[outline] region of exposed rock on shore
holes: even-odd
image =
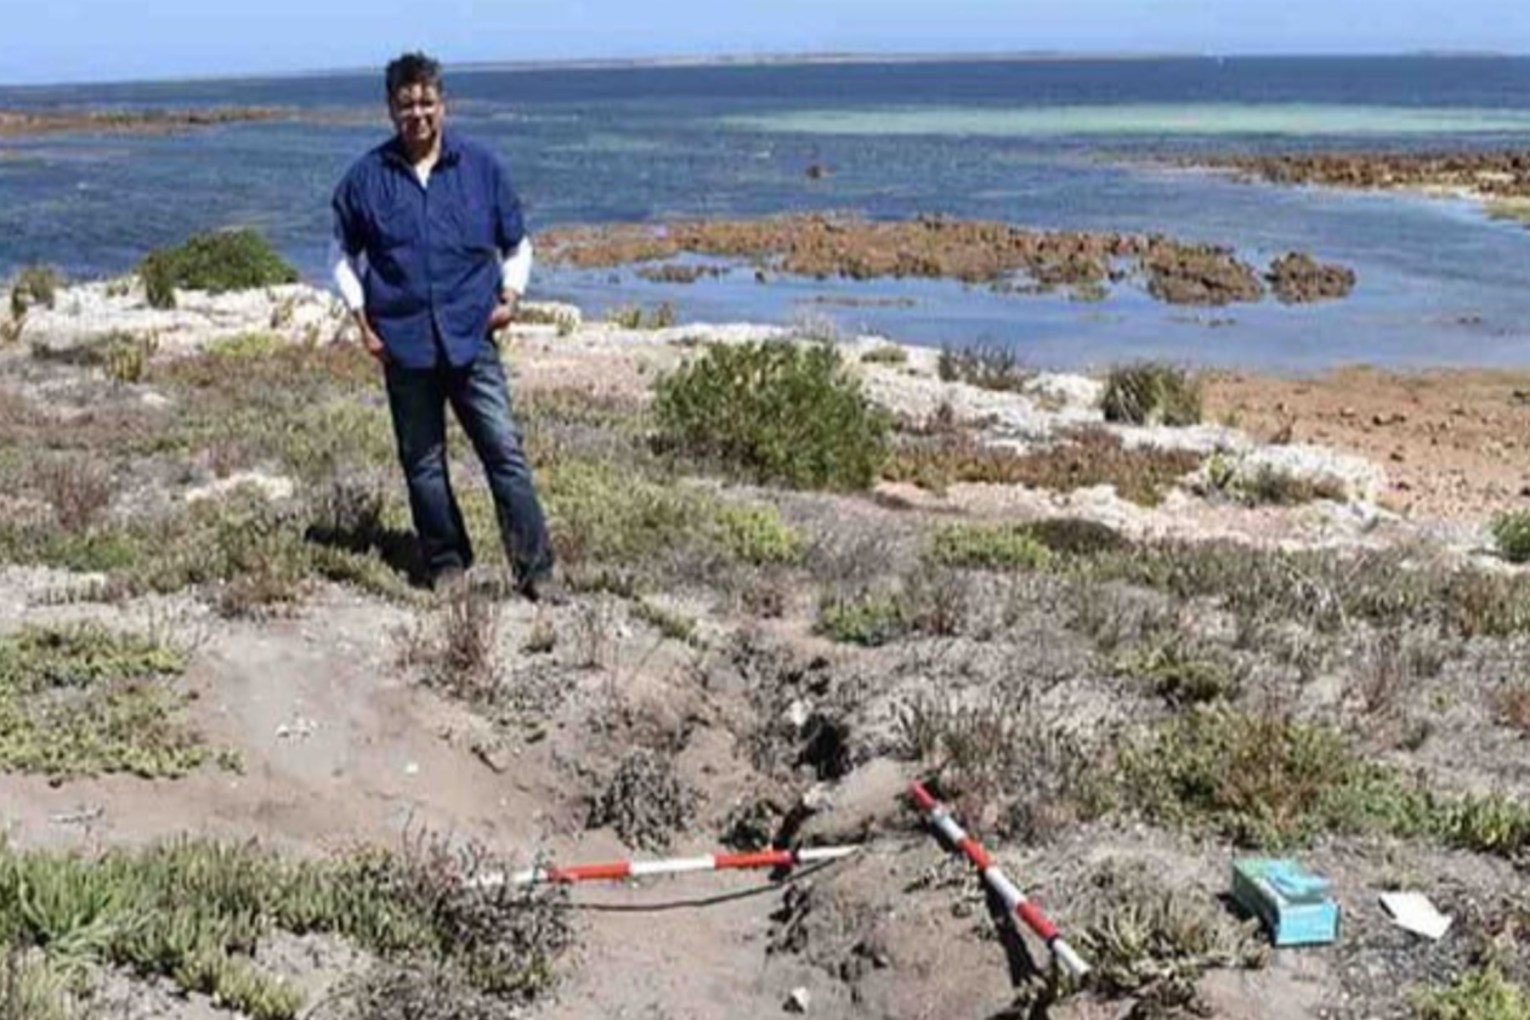
[[[836,276],[860,280],[887,277],[941,278],[986,285],[1002,291],[1070,289],[1078,296],[1093,299],[1104,295],[1106,285],[1137,273],[1147,277],[1149,294],[1168,303],[1214,305],[1260,300],[1265,292],[1257,273],[1229,248],[1184,242],[1164,236],[1105,232],[1039,231],[993,222],[924,217],[904,222],[872,222],[850,217],[809,214],[750,220],[684,221],[660,225],[630,224],[562,228],[545,233],[538,239],[547,260],[581,268],[602,268],[634,263],[655,263],[687,254],[747,260],[760,269],[821,278]],[[693,275],[688,267],[661,266],[640,271],[651,279],[680,280]]]
[[[288,116],[287,111],[266,107],[215,107],[201,109],[122,111],[77,110],[53,111],[45,113],[0,110],[0,138],[78,131],[138,132],[151,133],[222,124],[273,120]]]
[[[1142,263],[1148,277],[1148,291],[1154,297],[1169,303],[1220,306],[1235,302],[1255,302],[1262,298],[1264,290],[1254,269],[1236,257],[1230,249],[1207,245],[1187,245],[1174,242],[1154,242]]]
[[[1277,296],[1283,303],[1306,303],[1347,297],[1355,286],[1356,276],[1352,269],[1339,265],[1319,262],[1307,254],[1293,252],[1274,260],[1266,277]]]
[[[1278,184],[1297,185],[1309,184],[1358,189],[1456,189],[1493,197],[1530,197],[1530,151],[1500,151],[1492,152],[1408,153],[1353,152],[1195,157],[1184,162],[1203,167],[1231,169],[1254,178]]]

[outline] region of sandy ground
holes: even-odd
[[[1390,482],[1383,503],[1411,517],[1480,519],[1496,512],[1530,507],[1530,372],[1441,370],[1413,373],[1396,373],[1356,366],[1313,378],[1298,379],[1236,374],[1212,376],[1208,389],[1208,416],[1233,422],[1256,436],[1316,443],[1361,455],[1384,465]]]

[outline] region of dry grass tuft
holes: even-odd
[[[401,659],[404,665],[420,669],[426,683],[464,701],[482,704],[493,700],[500,688],[501,673],[498,649],[501,627],[501,606],[488,595],[464,580],[448,589],[429,620],[419,624],[405,635]]]
[[[621,760],[607,784],[592,803],[586,824],[592,828],[611,826],[624,843],[635,848],[662,851],[668,848],[676,836],[684,832],[694,819],[699,795],[677,775],[672,757],[647,748],[640,748],[629,753]]]
[[[1200,465],[1201,457],[1194,452],[1147,446],[1126,447],[1118,436],[1106,430],[1085,428],[1073,431],[1055,445],[1024,453],[982,443],[970,437],[949,435],[906,443],[896,452],[885,474],[893,481],[908,481],[937,491],[953,483],[978,483],[1020,485],[1061,493],[1101,485],[1112,485],[1123,498],[1148,506],[1159,504],[1169,488]]]

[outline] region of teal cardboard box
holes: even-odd
[[[1276,946],[1327,944],[1335,941],[1338,935],[1339,907],[1330,895],[1331,885],[1327,879],[1307,871],[1296,861],[1288,859],[1244,859],[1233,862],[1232,895],[1243,907],[1261,919],[1269,931]]]

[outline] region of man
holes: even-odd
[[[437,588],[460,579],[473,562],[473,550],[448,475],[444,406],[449,403],[486,469],[502,538],[520,592],[534,601],[546,592],[554,561],[545,520],[511,412],[504,370],[492,334],[509,323],[529,275],[532,249],[524,231],[519,200],[502,165],[490,151],[445,128],[445,104],[439,63],[420,53],[409,53],[391,62],[386,69],[387,98],[395,136],[357,160],[337,187],[333,200],[335,220],[334,279],[356,322],[365,349],[382,364],[399,457],[405,473],[414,525],[431,582]]]

